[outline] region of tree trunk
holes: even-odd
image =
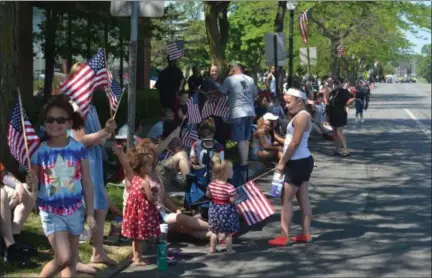
[[[7,135],[8,123],[12,109],[17,99],[17,89],[20,73],[19,67],[20,59],[19,45],[20,41],[19,28],[19,2],[13,1],[0,1],[0,34],[2,34],[2,38],[0,41],[0,124],[0,160],[10,172],[16,173],[17,168],[17,163],[10,154],[7,142]],[[28,81],[20,80],[23,82],[30,82]]]
[[[213,64],[215,64],[219,67],[221,75],[225,77],[225,72],[228,67],[228,63],[226,59],[225,52],[228,40],[229,30],[229,24],[227,14],[230,1],[213,1],[215,2],[205,1],[204,5],[206,32],[209,44],[210,52]]]
[[[338,48],[339,42],[339,40],[332,40],[331,38],[330,43],[330,52],[331,50],[330,56],[331,60],[330,61],[330,65],[331,77],[333,78],[337,78],[339,75],[339,69],[338,65],[339,65],[338,59],[339,61],[337,46]]]
[[[45,48],[45,69],[44,92],[44,100],[46,104],[51,95],[52,91],[53,79],[54,75],[55,55],[55,42],[57,25],[59,16],[56,10],[47,10],[47,28]]]
[[[274,24],[274,28],[275,32],[283,32],[284,22],[285,15],[287,7],[287,1],[279,1],[278,4],[278,8]]]
[[[33,45],[32,41],[33,35],[32,12],[32,7],[30,2],[26,2],[22,1],[24,2],[19,2],[19,32],[20,36],[19,40],[20,64],[20,75],[19,80],[21,80],[19,85],[23,100],[24,106],[31,103],[33,95]]]

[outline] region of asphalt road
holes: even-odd
[[[314,239],[313,244],[276,248],[270,247],[266,242],[279,232],[280,203],[277,199],[272,201],[278,213],[260,225],[250,230],[235,240],[236,255],[222,253],[212,256],[206,255],[208,248],[207,243],[185,242],[172,243],[182,249],[183,259],[175,266],[170,266],[167,272],[157,272],[155,265],[144,267],[129,267],[116,276],[121,277],[238,277],[249,278],[303,276],[336,277],[431,277],[431,86],[424,84],[379,84],[373,94],[370,106],[365,115],[365,124],[354,124],[354,111],[350,111],[349,122],[346,132],[352,156],[344,159],[332,156],[332,144],[315,138],[310,144],[318,166],[314,170],[310,191],[314,216],[312,224]],[[292,235],[300,231],[299,213],[297,210],[292,228]],[[263,191],[269,188],[269,176],[257,181]],[[149,260],[156,262],[153,254]]]

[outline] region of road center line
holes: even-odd
[[[430,142],[431,140],[431,131],[426,128],[415,116],[409,109],[404,109],[407,114],[415,121],[418,126],[423,132],[429,140]]]

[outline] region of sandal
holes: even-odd
[[[273,246],[286,246],[292,244],[292,242],[288,236],[279,236],[274,239],[268,241],[269,244]]]
[[[298,235],[291,237],[291,240],[295,243],[311,243],[312,241],[312,237],[311,235],[307,235],[302,234]]]

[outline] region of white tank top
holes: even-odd
[[[309,129],[305,131],[303,135],[302,136],[299,146],[291,157],[290,160],[297,160],[309,157],[311,154],[308,148],[308,141],[312,127],[312,125],[310,121],[309,123]],[[283,151],[285,152],[287,149],[292,139],[294,133],[294,129],[293,122],[295,118],[295,117],[301,113],[305,113],[310,114],[305,110],[301,111],[294,117],[292,119],[289,123],[287,127],[287,130],[285,138],[284,147]]]

